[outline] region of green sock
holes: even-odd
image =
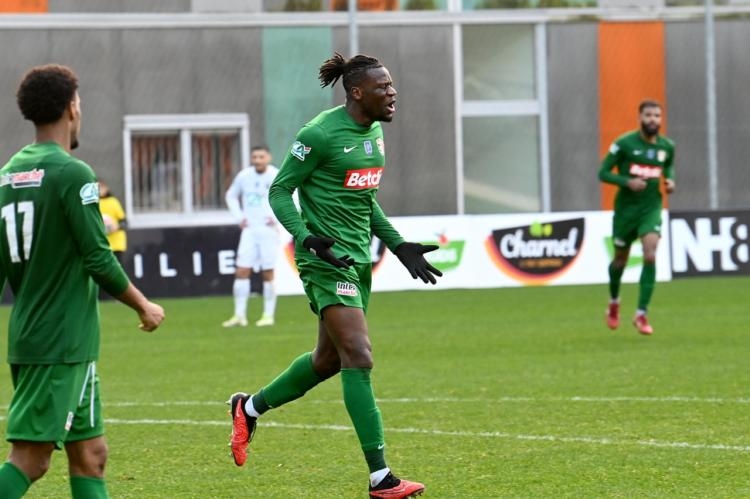
[[[619,294],[622,276],[624,272],[624,267],[616,267],[612,261],[609,266],[608,270],[609,274],[609,287],[610,297],[613,299],[619,298]]]
[[[18,468],[10,462],[6,462],[0,466],[0,496],[4,499],[18,499],[22,497],[30,487],[31,483],[30,479]]]
[[[103,478],[95,478],[91,476],[72,476],[70,479],[70,490],[73,496],[73,499],[109,499],[109,494],[107,494],[107,488]]]
[[[109,499],[109,497],[104,480],[100,478],[77,476],[70,476],[70,482],[71,490],[73,499]]]
[[[107,492],[107,486],[104,482],[104,478],[96,478],[92,476],[72,476],[70,479],[70,489],[73,499],[109,499],[109,495]]]
[[[313,369],[311,351],[295,359],[288,368],[252,398],[255,409],[262,414],[270,408],[275,408],[301,397],[308,391],[324,380]]]
[[[359,368],[346,368],[341,370],[341,376],[344,402],[355,429],[371,473],[386,467],[384,453],[384,434],[381,414],[376,404],[371,382],[371,369]]]
[[[646,311],[650,302],[654,290],[656,278],[656,273],[655,262],[650,263],[644,263],[642,269],[639,282],[639,290],[638,309],[641,310]]]

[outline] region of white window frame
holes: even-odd
[[[124,119],[123,140],[125,199],[125,206],[129,227],[140,228],[172,227],[231,224],[236,223],[227,209],[194,211],[192,195],[192,160],[191,135],[194,130],[219,129],[239,130],[241,167],[249,166],[250,156],[250,117],[244,113],[215,114],[173,114],[151,115],[126,115]],[[132,135],[138,132],[176,131],[180,134],[180,145],[182,184],[182,196],[181,203],[184,210],[180,213],[159,213],[135,214],[133,207],[132,162]]]
[[[470,117],[531,116],[538,117],[540,169],[540,199],[542,212],[551,212],[550,158],[549,143],[549,122],[547,97],[546,34],[546,23],[536,22],[534,26],[534,52],[536,99],[502,100],[465,100],[463,84],[463,53],[462,30],[465,25],[455,23],[453,30],[454,63],[455,143],[456,157],[457,211],[459,215],[465,215],[463,123],[463,118]]]

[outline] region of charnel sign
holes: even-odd
[[[485,243],[486,250],[497,267],[507,275],[525,284],[543,284],[562,275],[573,263],[579,254],[584,239],[585,219],[581,217],[572,219],[541,223],[535,222],[528,225],[493,230]]]

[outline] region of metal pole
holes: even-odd
[[[551,212],[551,181],[549,147],[548,89],[547,84],[547,68],[546,49],[547,45],[546,34],[546,23],[538,23],[535,28],[535,61],[537,76],[537,99],[539,103],[539,113],[538,118],[540,165],[541,208],[542,212]]]
[[[715,210],[719,208],[718,197],[718,171],[717,148],[716,93],[715,68],[715,40],[713,6],[713,0],[704,0],[705,10],[705,44],[706,78],[707,151],[709,198],[710,209]]]
[[[456,22],[452,26],[453,34],[453,66],[454,88],[454,118],[455,140],[456,185],[457,205],[457,215],[465,215],[464,168],[463,127],[463,102],[464,98],[463,91],[463,54],[462,29],[460,24]]]
[[[358,27],[356,18],[357,6],[357,0],[348,0],[348,16],[349,38],[349,57],[353,57],[359,53],[358,42]]]

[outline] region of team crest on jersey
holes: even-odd
[[[95,203],[99,201],[99,187],[98,182],[91,182],[83,185],[79,192],[82,204],[85,205]]]
[[[291,154],[295,157],[301,161],[304,161],[307,154],[309,154],[311,150],[311,147],[309,147],[299,141],[295,141],[292,145],[291,150]]]
[[[357,296],[358,294],[357,286],[354,284],[346,282],[336,282],[336,294],[346,296]]]
[[[657,159],[658,161],[663,163],[666,160],[667,156],[667,152],[663,150],[658,150],[657,153]]]
[[[385,151],[384,142],[382,138],[377,138],[376,140],[376,144],[379,151],[382,156],[386,155],[385,154]]]
[[[32,169],[34,170],[23,172],[19,172],[3,175],[0,179],[0,186],[10,185],[14,189],[34,187],[37,187],[41,186],[45,171],[44,170]]]

